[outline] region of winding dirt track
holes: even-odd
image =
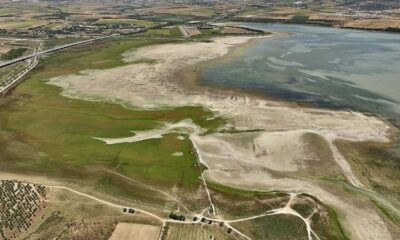
[[[123,208],[129,208],[137,210],[136,212],[144,214],[157,220],[164,226],[168,223],[187,224],[202,224],[201,218],[204,218],[208,220],[212,220],[214,223],[223,222],[230,228],[239,235],[248,240],[251,240],[251,238],[247,236],[229,223],[241,222],[255,219],[267,216],[281,214],[287,214],[296,216],[303,220],[307,228],[308,236],[309,240],[313,240],[310,238],[311,234],[318,239],[319,239],[315,232],[311,229],[310,222],[309,218],[304,218],[290,207],[293,200],[298,194],[296,193],[290,193],[290,199],[285,207],[271,210],[263,214],[256,215],[244,218],[231,220],[218,217],[207,217],[202,214],[196,213],[192,214],[197,217],[198,220],[194,221],[179,221],[167,218],[164,218],[157,215],[148,211],[139,208],[122,205],[111,202],[81,191],[73,189],[74,188],[58,185],[53,185],[46,181],[45,182],[39,181],[37,182],[27,182],[28,183],[33,183],[40,184],[50,189],[59,189],[67,191],[80,196],[85,197],[98,202],[107,206],[120,209],[122,213]],[[19,178],[18,175],[13,174],[13,178],[26,183],[26,177],[26,176]],[[53,202],[49,200],[48,202]]]
[[[390,234],[380,216],[374,209],[355,203],[357,197],[348,201],[343,200],[341,196],[322,188],[316,183],[308,179],[282,178],[273,178],[270,173],[260,171],[260,167],[271,169],[269,158],[258,158],[254,152],[248,151],[248,146],[259,141],[266,144],[265,149],[272,146],[267,139],[277,140],[270,134],[280,132],[290,138],[292,132],[305,130],[317,133],[327,139],[342,139],[354,141],[388,141],[387,133],[389,126],[379,119],[355,112],[347,111],[335,111],[295,107],[282,103],[270,101],[241,93],[233,94],[221,90],[215,91],[208,88],[185,89],[185,85],[173,80],[182,69],[204,61],[224,56],[235,46],[242,45],[253,38],[242,37],[238,38],[219,38],[209,43],[198,42],[194,43],[153,45],[141,48],[124,54],[126,62],[144,59],[153,59],[157,62],[153,64],[133,64],[106,70],[87,70],[74,75],[62,76],[52,79],[50,83],[63,88],[63,95],[74,98],[92,99],[112,101],[118,99],[143,108],[156,108],[201,105],[231,120],[230,124],[239,130],[248,130],[261,129],[260,136],[246,142],[242,139],[241,146],[219,134],[196,137],[192,128],[187,129],[192,141],[197,142],[196,147],[200,157],[199,161],[209,167],[202,175],[203,181],[210,180],[233,187],[257,189],[264,191],[273,188],[288,192],[300,191],[309,193],[339,210],[345,217],[347,231],[352,233],[352,237],[358,239],[391,239]],[[118,139],[98,139],[110,144],[139,141],[149,137],[156,138],[164,131],[180,131],[167,125],[166,128],[141,133],[130,138]],[[361,186],[345,163],[345,159],[336,154],[336,160],[351,183]],[[287,159],[281,163],[291,164],[293,159]],[[206,144],[210,140],[217,144]],[[294,172],[298,166],[292,164]],[[208,195],[212,206],[212,196]],[[212,147],[222,151],[213,151]],[[178,127],[185,130],[185,125]],[[294,140],[288,138],[289,143]]]

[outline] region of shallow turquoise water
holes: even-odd
[[[238,56],[223,63],[212,66],[204,70],[202,74],[202,81],[208,84],[226,87],[234,87],[259,91],[266,94],[291,100],[312,102],[320,105],[350,108],[382,114],[400,123],[400,34],[340,29],[300,25],[278,24],[250,23],[241,25],[265,30],[287,32],[291,34],[285,37],[264,39],[259,41]]]

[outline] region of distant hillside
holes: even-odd
[[[7,3],[26,2],[32,3],[33,2],[66,3],[92,3],[111,2],[117,4],[126,4],[138,6],[164,6],[171,5],[169,6],[186,5],[215,5],[230,4],[246,6],[250,5],[263,6],[296,6],[305,8],[318,6],[343,7],[354,10],[367,11],[391,10],[400,8],[400,0],[0,0],[1,4]]]

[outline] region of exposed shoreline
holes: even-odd
[[[230,20],[233,22],[260,23],[266,23],[266,24],[270,23],[283,24],[293,24],[297,25],[314,26],[331,28],[357,30],[361,31],[374,32],[383,32],[388,33],[399,34],[400,30],[395,28],[376,29],[363,27],[358,27],[344,26],[346,25],[341,26],[337,24],[335,24],[331,22],[298,22],[290,20],[271,20],[259,18],[243,17],[238,17]]]
[[[201,159],[209,168],[205,173],[207,179],[231,186],[242,188],[254,188],[266,190],[279,189],[286,191],[299,191],[308,192],[326,201],[345,215],[346,229],[351,232],[352,237],[359,239],[391,239],[390,234],[384,222],[375,210],[366,206],[366,200],[349,198],[347,204],[338,196],[329,192],[320,185],[319,180],[305,180],[298,177],[298,173],[307,172],[306,164],[321,164],[310,159],[301,137],[303,133],[312,133],[320,135],[329,142],[338,139],[354,141],[390,141],[389,131],[392,128],[379,118],[361,113],[345,110],[332,110],[304,107],[283,101],[272,101],[244,91],[238,90],[221,89],[199,85],[195,82],[196,76],[192,71],[199,71],[197,67],[210,61],[220,60],[234,55],[254,41],[255,37],[227,37],[214,39],[211,43],[197,42],[165,44],[146,46],[124,54],[124,59],[128,62],[146,59],[157,60],[154,64],[138,63],[106,70],[86,70],[78,74],[62,76],[51,79],[50,83],[62,87],[64,96],[89,100],[97,99],[111,101],[123,101],[134,107],[148,109],[184,106],[203,106],[230,120],[229,124],[223,127],[227,129],[234,128],[240,130],[262,129],[262,132],[245,132],[234,134],[215,133],[204,136],[191,135]],[[349,169],[347,177],[354,177]],[[274,175],[279,172],[280,178]],[[329,164],[337,166],[333,161]]]

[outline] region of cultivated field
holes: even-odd
[[[217,239],[232,240],[237,238],[232,235],[227,233],[225,229],[217,226],[197,225],[183,224],[185,225],[173,224],[168,225],[168,230],[165,234],[164,239],[169,240],[188,240],[186,239],[195,240],[202,240]]]
[[[44,25],[48,24],[48,22],[44,20],[30,19],[23,19],[19,20],[0,20],[0,29],[21,29],[32,28],[40,26],[44,26]]]
[[[5,180],[0,182],[0,239],[13,239],[25,233],[29,228],[29,231],[38,219],[43,218],[47,205],[45,201],[47,192],[47,189],[43,186],[39,185],[27,184],[16,181]]]
[[[224,27],[221,32],[223,34],[254,34],[257,32],[253,31],[252,31],[248,29],[236,27]]]
[[[148,30],[145,34],[145,36],[152,37],[182,37],[182,34],[179,28],[177,27],[173,27],[171,28],[153,29]]]
[[[142,224],[128,223],[118,223],[116,227],[109,240],[130,240],[134,239],[147,240],[157,240],[160,233],[160,227],[158,226],[146,225]]]
[[[196,27],[186,26],[179,26],[179,28],[181,32],[184,37],[188,38],[198,35],[202,34],[201,33]]]
[[[199,17],[209,17],[213,15],[215,10],[211,9],[213,8],[188,6],[189,7],[156,7],[140,9],[139,11],[148,12],[146,13],[166,14],[187,15],[189,15]]]
[[[358,19],[360,20],[351,21],[344,24],[344,27],[355,28],[367,29],[378,30],[383,30],[391,28],[392,29],[396,29],[400,30],[400,19],[379,19],[381,20],[373,19]]]
[[[134,19],[101,19],[97,21],[96,24],[103,25],[114,24],[118,25],[119,24],[132,24],[145,27],[151,27],[155,25],[155,23],[150,21]]]

